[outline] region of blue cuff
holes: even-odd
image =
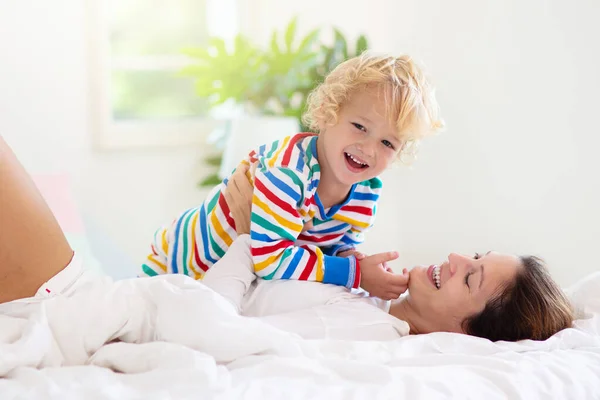
[[[356,257],[350,257],[346,258],[324,255],[324,270],[323,283],[327,283],[345,287],[352,288],[355,282],[356,276]]]

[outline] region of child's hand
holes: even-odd
[[[363,253],[362,253],[355,249],[352,249],[337,253],[337,256],[340,257],[346,258],[351,256],[355,256],[357,260],[361,261],[362,260],[367,256]]]
[[[389,300],[396,299],[407,290],[409,277],[408,271],[404,268],[403,274],[399,275],[392,272],[391,268],[387,267],[386,262],[397,259],[399,256],[397,252],[385,252],[366,257],[360,261],[361,277],[360,287],[367,291],[372,295],[380,298],[384,300]]]
[[[355,256],[357,260],[361,261],[367,257],[367,255],[355,249],[350,249],[352,250],[348,250],[338,253],[337,256],[346,258],[351,256]],[[392,268],[387,265],[387,262],[383,262],[382,265],[386,272],[393,272]]]

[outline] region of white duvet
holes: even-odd
[[[600,399],[600,273],[596,273],[568,291],[582,313],[574,328],[561,332],[544,342],[494,343],[479,338],[443,333],[406,337],[391,341],[304,340],[296,334],[284,331],[260,319],[239,316],[231,303],[204,285],[182,276],[165,276],[148,279],[97,283],[71,297],[59,297],[37,303],[14,303],[0,307],[0,399],[165,399],[169,398],[278,399],[422,398],[525,399]]]

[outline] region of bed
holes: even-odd
[[[600,399],[600,301],[597,294],[600,289],[600,273],[596,273],[568,290],[581,315],[574,326],[543,342],[493,343],[483,339],[447,333],[411,336],[388,342],[307,340],[277,329],[258,320],[237,316],[227,308],[230,304],[206,287],[198,291],[203,285],[181,276],[109,282],[76,298],[47,301],[41,309],[27,318],[0,315],[0,391],[2,399],[86,398],[127,399],[203,398],[294,399],[406,398],[541,399]],[[183,303],[203,306],[179,307]]]
[[[496,342],[462,335],[445,333],[411,336],[389,342],[305,340],[256,320],[237,316],[218,295],[202,285],[177,276],[152,278],[142,284],[107,279],[78,298],[60,299],[45,303],[34,312],[26,309],[0,316],[0,399],[186,399],[207,398],[230,399],[364,399],[431,399],[444,398],[477,399],[600,399],[600,275],[599,271],[566,290],[577,308],[578,318],[574,326],[543,342],[525,341],[516,343]]]

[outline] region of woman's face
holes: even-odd
[[[454,254],[449,254],[448,260],[438,266],[420,267],[411,269],[408,289],[409,293],[406,299],[417,316],[413,322],[414,328],[418,333],[427,333],[441,331],[464,333],[461,326],[462,322],[467,318],[482,311],[488,301],[495,297],[505,285],[513,281],[516,277],[520,262],[517,257],[493,252],[481,255],[469,256]]]

